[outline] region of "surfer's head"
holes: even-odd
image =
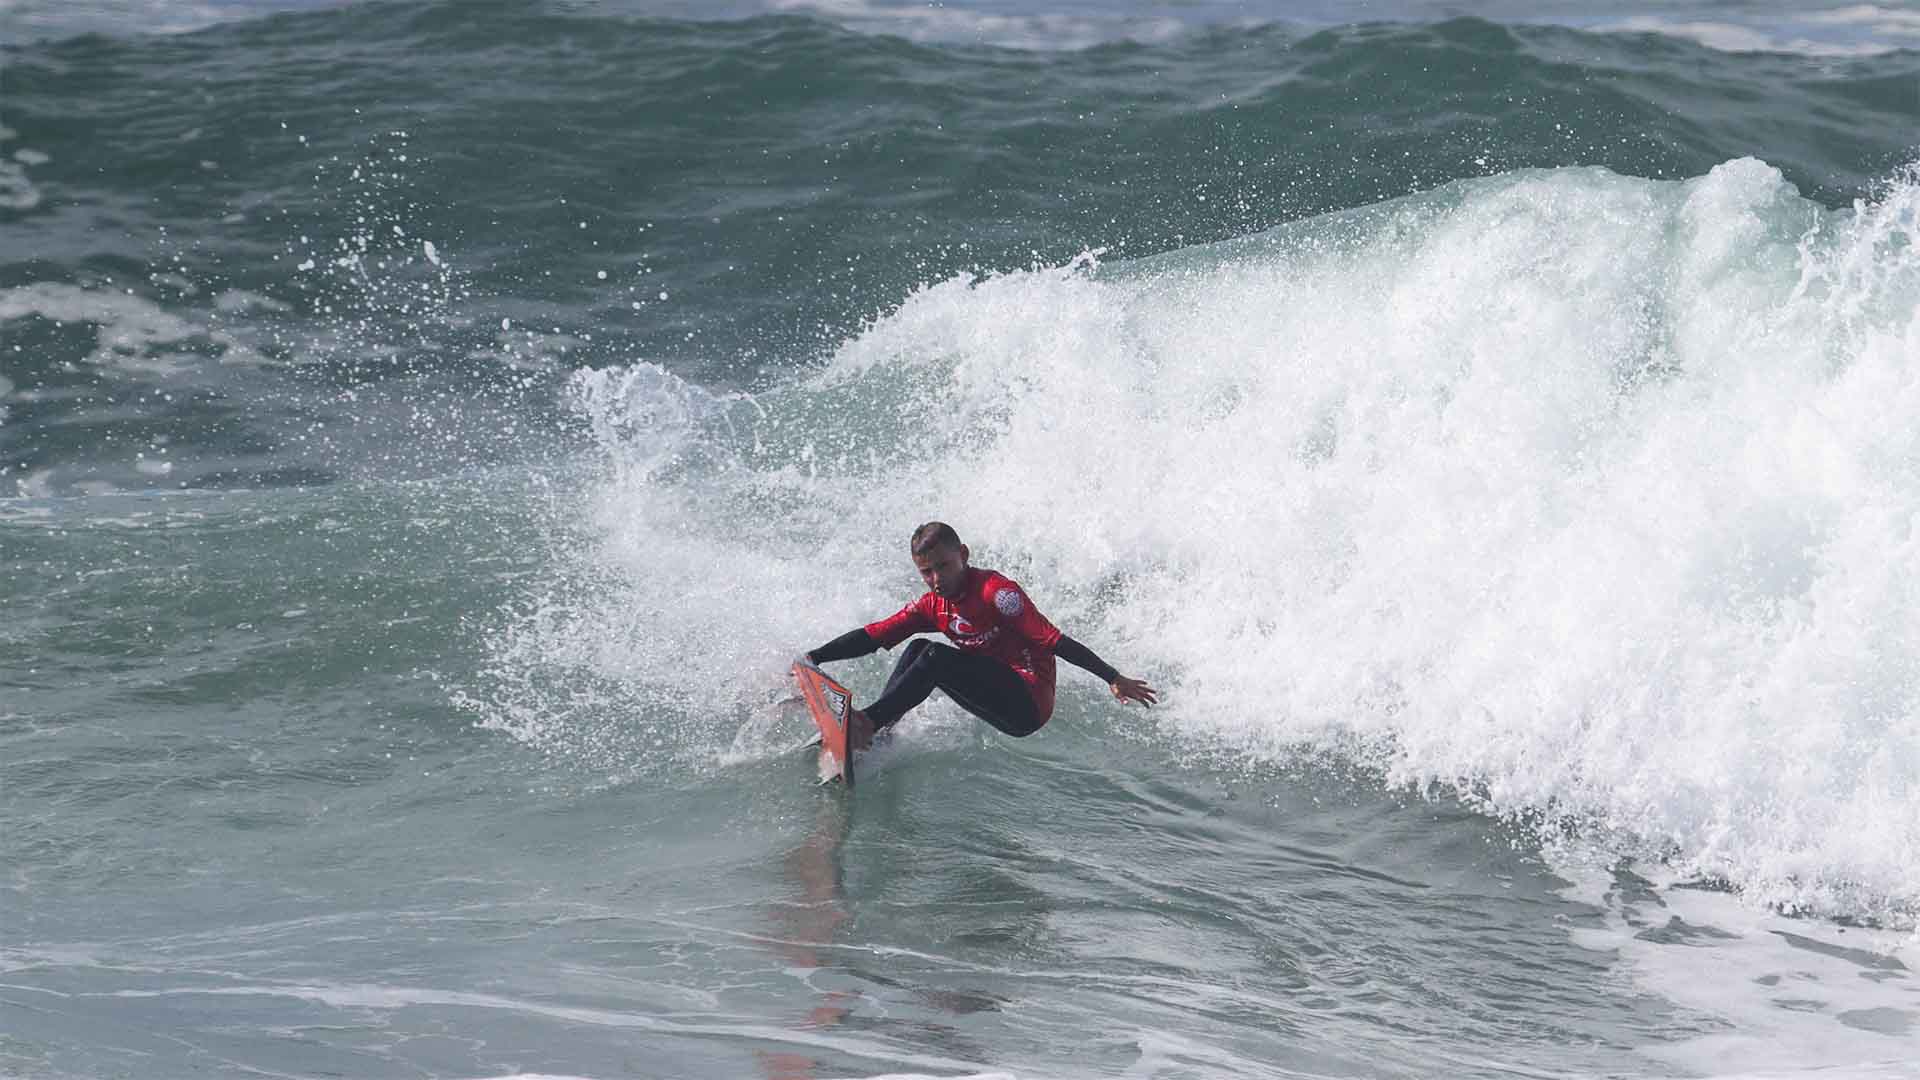
[[[970,552],[952,527],[942,522],[935,521],[924,524],[914,531],[910,545],[910,550],[915,564],[929,590],[946,599],[959,599],[967,574]]]

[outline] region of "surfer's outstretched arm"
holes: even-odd
[[[1094,674],[1107,684],[1112,694],[1121,702],[1136,701],[1149,707],[1157,702],[1157,692],[1143,681],[1125,677],[1077,640],[1062,634],[1054,650],[1056,656]]]
[[[838,637],[827,643],[805,654],[810,663],[817,665],[827,662],[854,658],[866,655],[878,650],[880,646],[863,626]]]

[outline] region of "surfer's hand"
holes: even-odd
[[[1122,702],[1135,701],[1149,707],[1157,702],[1157,692],[1143,681],[1122,676],[1115,679],[1110,685],[1110,690],[1116,699]]]

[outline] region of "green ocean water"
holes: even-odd
[[[1143,6],[1115,33],[1081,9],[755,14],[710,21],[602,4],[475,3],[0,11],[0,910],[0,1074],[24,1076],[1912,1076],[1920,1045],[1913,921],[1920,895],[1920,539],[1917,53],[1902,48],[1909,10],[1662,9],[1666,34],[1421,11],[1161,23]],[[1067,631],[1165,691],[1161,709],[1125,709],[1066,667],[1057,717],[1029,740],[1002,738],[938,698],[869,762],[857,795],[817,787],[781,674],[793,655],[913,598],[906,533],[941,516]],[[1818,48],[1734,51],[1692,24],[1737,16],[1745,28],[1847,27]],[[889,670],[880,655],[835,668],[866,699]]]

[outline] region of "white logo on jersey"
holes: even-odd
[[[994,599],[995,605],[1001,614],[1011,617],[1017,617],[1022,613],[1024,605],[1021,595],[1018,590],[1011,588],[1004,588],[997,591]]]
[[[946,631],[960,647],[971,649],[984,649],[999,637],[1001,631],[999,626],[992,626],[983,631],[978,630],[973,624],[957,611],[950,611]]]

